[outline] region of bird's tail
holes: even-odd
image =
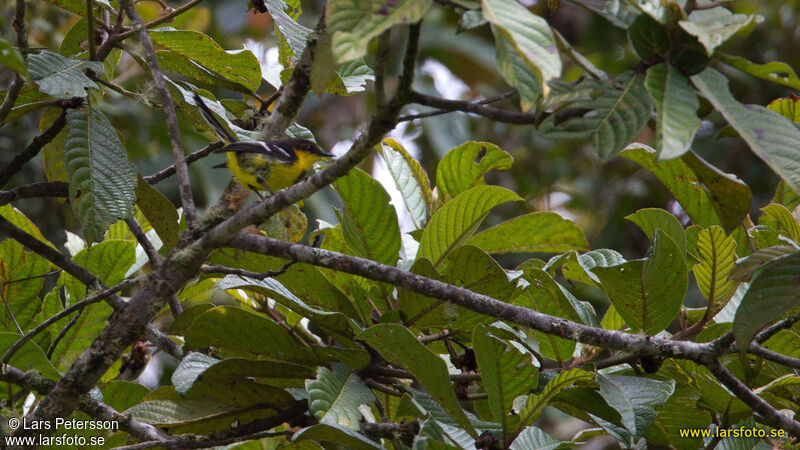
[[[205,103],[200,95],[195,92],[193,95],[194,100],[201,112],[203,117],[206,121],[214,130],[217,135],[227,144],[239,141],[236,137],[232,135],[230,131],[220,122]]]

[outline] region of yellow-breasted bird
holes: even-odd
[[[257,192],[266,190],[272,193],[276,191],[292,185],[304,178],[315,162],[335,156],[324,151],[313,141],[302,139],[293,139],[254,141],[240,141],[225,127],[221,124],[198,94],[194,93],[193,97],[204,118],[217,134],[228,145],[214,152],[227,152],[226,166],[243,186]]]

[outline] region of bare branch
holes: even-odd
[[[15,19],[14,17],[13,26],[16,32],[17,38],[17,45],[21,52],[23,57],[27,55],[28,49],[28,45],[25,20],[26,4],[26,0],[16,0]],[[14,78],[7,91],[5,97],[0,105],[0,124],[4,123],[5,119],[12,109],[15,102],[24,83],[24,79],[20,75],[15,73]],[[4,183],[0,183],[1,187]]]
[[[212,154],[216,150],[224,147],[224,142],[220,141],[216,141],[207,145],[204,147],[186,156],[185,160],[187,165],[189,165],[203,158]],[[175,174],[176,172],[176,167],[174,163],[168,167],[143,178],[148,184],[155,184]]]
[[[416,92],[413,92],[410,97],[411,102],[438,108],[444,111],[458,111],[472,113],[497,121],[501,122],[517,124],[534,124],[537,117],[533,114],[509,111],[476,103],[454,100],[449,100]]]
[[[783,429],[795,437],[800,437],[800,423],[784,415],[756,394],[748,387],[737,378],[717,360],[713,360],[707,366],[714,376],[733,393],[745,403],[761,415],[764,422],[772,427]]]
[[[176,8],[152,21],[144,25],[144,28],[149,29],[170,21],[176,17],[201,3],[204,0],[193,0],[177,8]],[[135,29],[122,32],[114,37],[114,41],[120,41],[126,39],[138,31]]]
[[[133,24],[134,30],[138,32],[140,41],[144,50],[146,60],[161,98],[168,128],[176,171],[178,178],[179,190],[182,204],[189,228],[195,227],[197,220],[187,164],[174,103],[168,91],[164,77],[157,60],[152,42],[146,28],[143,24],[141,18],[133,5],[132,0],[121,0],[120,5],[126,12]]]
[[[19,186],[7,191],[0,191],[0,206],[13,202],[19,199],[51,197],[68,197],[68,183],[64,182],[38,182]]]
[[[407,121],[436,116],[454,112],[453,110],[449,110],[437,109],[437,110],[411,115],[406,115],[398,117],[398,122]],[[518,93],[515,91],[509,91],[502,94],[478,101],[473,103],[477,105],[486,105],[511,97]]]

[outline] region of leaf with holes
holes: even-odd
[[[441,197],[449,199],[474,186],[485,185],[484,177],[490,170],[498,170],[503,171],[511,168],[514,159],[509,154],[492,143],[484,142],[470,141],[448,151],[438,164],[436,176],[437,188]]]

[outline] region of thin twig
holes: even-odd
[[[16,0],[15,18],[13,24],[17,37],[17,45],[23,57],[27,56],[28,50],[25,15],[26,9],[26,0]],[[13,106],[16,101],[24,83],[24,79],[16,72],[14,78],[8,88],[5,97],[0,105],[0,124],[4,123]],[[4,185],[0,182],[0,186]]]
[[[448,110],[438,109],[436,110],[417,114],[400,116],[398,119],[399,122],[419,119],[441,115],[456,111],[452,110]],[[473,103],[476,105],[485,105],[490,104],[513,96],[518,93],[515,91],[510,91]]]
[[[4,293],[3,295],[4,285],[0,282],[0,299],[4,305],[9,318],[13,323],[21,335],[25,333],[24,332],[17,321],[13,313],[10,308],[10,306],[6,300]]]
[[[193,0],[177,8],[174,9],[168,13],[163,15],[144,25],[145,29],[150,29],[169,21],[192,8],[202,2],[204,0]],[[115,36],[115,41],[120,41],[128,38],[137,32],[136,28],[123,32]]]
[[[95,27],[93,14],[94,10],[93,0],[85,0],[86,8],[86,14],[88,39],[89,51],[89,56],[90,60],[95,60],[97,56],[97,52],[94,29]]]
[[[211,154],[216,150],[224,147],[225,143],[221,141],[217,141],[207,145],[204,147],[186,156],[185,160],[187,165],[191,164]],[[150,184],[155,184],[175,174],[176,172],[176,167],[174,163],[168,167],[148,176],[143,177],[146,182]]]
[[[158,268],[161,263],[161,258],[158,254],[153,244],[134,217],[125,219],[125,222],[132,233],[142,247],[153,268]]]
[[[219,265],[209,265],[201,267],[201,272],[206,273],[217,273],[233,275],[261,280],[268,278],[274,278],[286,272],[297,261],[287,261],[280,269],[263,272],[256,272]]]
[[[68,197],[68,183],[64,182],[39,182],[19,186],[7,191],[0,191],[0,206],[13,202],[19,199],[53,197]]]
[[[515,124],[535,124],[537,115],[533,114],[510,111],[470,102],[455,100],[449,100],[416,92],[412,92],[410,96],[410,101],[416,103],[433,107],[446,111],[458,111],[476,114],[496,121]]]
[[[185,155],[174,103],[171,97],[156,57],[154,48],[149,35],[138,13],[134,7],[132,0],[120,0],[120,6],[124,8],[133,25],[134,30],[138,32],[139,38],[143,48],[147,62],[157,89],[160,94],[168,128],[177,175],[181,201],[189,228],[196,226],[197,218],[187,164],[185,160]]]

